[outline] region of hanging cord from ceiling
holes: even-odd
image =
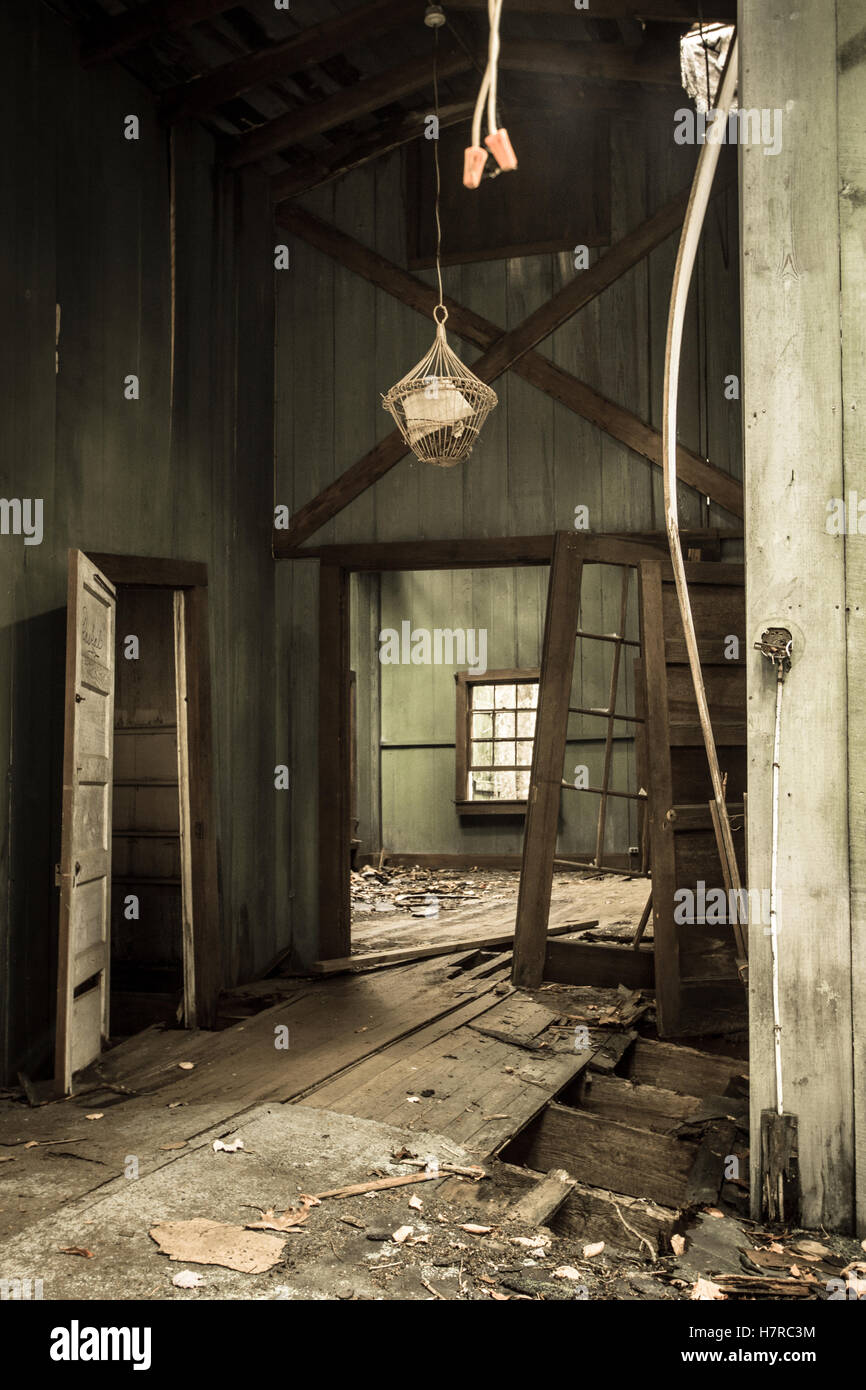
[[[760,641],[753,645],[771,661],[776,673],[776,693],[772,772],[771,862],[770,871],[769,926],[771,953],[776,1100],[776,1113],[781,1116],[783,1112],[783,1084],[781,1050],[781,1017],[779,987],[778,930],[776,905],[777,895],[778,843],[780,786],[780,758],[782,695],[785,678],[790,667],[793,639],[789,630],[784,628],[770,628],[763,633]]]
[[[478,94],[472,122],[471,145],[465,149],[463,183],[467,188],[476,189],[480,184],[488,156],[488,151],[492,153],[498,166],[497,172],[514,170],[517,166],[517,159],[506,129],[497,125],[498,73],[500,47],[500,30],[503,0],[488,0],[488,15],[490,26],[487,65]],[[481,125],[485,102],[487,107],[488,134],[481,145]]]

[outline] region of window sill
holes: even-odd
[[[473,801],[459,801],[454,803],[458,815],[462,816],[493,815],[516,817],[521,817],[526,814],[527,804],[525,800],[514,800],[510,801],[502,800],[477,800]]]

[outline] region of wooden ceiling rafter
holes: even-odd
[[[228,168],[236,168],[277,154],[296,143],[375,110],[429,86],[432,80],[431,54],[422,54],[312,105],[275,118],[239,137],[225,159]],[[610,81],[633,82],[676,89],[679,79],[678,56],[666,45],[648,44],[637,50],[617,44],[562,43],[534,41],[503,41],[500,62],[502,68],[600,82]],[[474,63],[463,49],[449,48],[439,54],[439,72],[441,80],[468,71]]]
[[[532,350],[536,346],[669,236],[682,223],[690,190],[684,191],[600,258],[593,266],[508,333],[446,296],[450,324],[455,332],[485,349],[472,368],[481,379],[489,382],[511,369],[660,467],[663,459],[659,432]],[[430,315],[437,295],[428,285],[326,223],[294,206],[277,209],[278,223],[418,312]],[[408,451],[400,433],[395,429],[296,513],[289,530],[274,533],[275,554],[289,554],[389,471]],[[738,480],[683,448],[678,455],[681,479],[738,516],[742,515],[742,488]]]
[[[276,118],[239,137],[225,159],[227,168],[238,168],[275,154],[314,135],[321,134],[432,85],[431,54],[423,54],[384,72],[368,78],[321,101]],[[438,67],[441,80],[468,71],[472,65],[469,57],[460,49],[447,49],[440,53]]]
[[[171,121],[200,116],[258,86],[268,85],[341,54],[354,44],[369,38],[372,25],[381,34],[391,30],[418,12],[417,0],[372,0],[338,17],[301,31],[281,42],[231,61],[186,82],[169,88],[160,98],[160,112],[164,119]]]

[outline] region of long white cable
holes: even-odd
[[[500,24],[503,4],[503,0],[490,0],[491,27],[490,32],[489,59],[489,68],[490,76],[488,96],[488,133],[492,135],[498,129],[496,109],[497,105],[498,67],[500,48]]]
[[[777,670],[777,685],[773,758],[772,797],[772,830],[769,913],[772,974],[772,992],[777,1115],[783,1115],[783,1088],[781,1042],[781,1018],[779,988],[778,945],[776,905],[779,811],[781,710],[784,673],[781,665]]]

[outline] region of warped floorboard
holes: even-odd
[[[434,1130],[458,1143],[480,1160],[493,1153],[523,1128],[591,1061],[592,1050],[578,1051],[548,1031],[559,1015],[518,993],[476,1013],[475,1017],[443,1033],[438,1027],[425,1029],[377,1058],[375,1067],[369,1064],[318,1088],[301,1103],[306,1105],[398,1125],[420,1131]]]

